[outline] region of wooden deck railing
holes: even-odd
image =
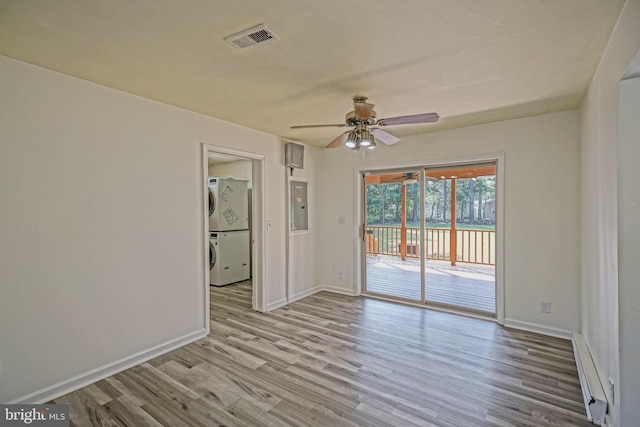
[[[457,254],[455,258],[457,262],[491,265],[495,265],[495,230],[465,229],[456,229]],[[401,226],[367,226],[367,254],[374,255],[380,254],[384,255],[401,256]],[[451,261],[450,255],[451,237],[451,230],[440,228],[425,228],[426,237],[423,249],[427,259]],[[419,227],[406,227],[406,242],[407,248],[406,253],[407,258],[419,258],[421,249],[418,244],[419,240]]]

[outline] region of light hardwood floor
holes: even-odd
[[[376,300],[321,292],[267,314],[253,313],[250,308],[250,286],[248,282],[211,290],[212,334],[208,337],[55,400],[69,405],[72,425],[261,426],[593,426],[586,421],[570,341],[502,328],[492,322]]]

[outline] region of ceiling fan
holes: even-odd
[[[370,175],[369,173],[365,173],[366,175],[366,184],[389,184],[400,183],[404,185],[411,184],[418,182],[420,178],[420,174],[417,172],[406,172],[404,173],[388,173],[380,175]]]
[[[415,172],[411,172],[407,173],[403,173],[398,177],[393,178],[392,181],[400,182],[404,184],[412,184],[417,182],[420,178],[419,173]]]
[[[362,148],[371,149],[376,148],[376,140],[382,142],[387,145],[391,145],[396,143],[401,140],[377,127],[373,127],[369,128],[369,126],[387,126],[407,124],[427,123],[436,122],[439,118],[438,113],[427,113],[379,119],[376,120],[376,113],[373,109],[374,105],[366,102],[368,98],[363,96],[355,96],[353,99],[355,109],[346,115],[345,123],[337,124],[304,125],[292,126],[291,129],[311,128],[320,127],[353,127],[353,129],[345,132],[328,144],[325,148],[335,148],[342,145],[353,150],[358,150]]]

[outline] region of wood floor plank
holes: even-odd
[[[56,400],[56,403],[69,404],[69,416],[71,421],[75,424],[81,426],[109,426],[113,427],[120,426],[126,426],[122,422],[112,415],[108,409],[98,403],[83,389],[82,389]]]
[[[123,424],[127,426],[145,425],[150,426],[162,426],[162,424],[142,409],[140,406],[133,404],[133,402],[126,397],[122,397],[111,401],[104,405],[106,410],[116,418]]]
[[[269,313],[251,312],[251,287],[249,281],[234,285],[211,289],[211,334],[207,337],[55,400],[70,405],[71,423],[78,426],[119,425],[208,426],[493,426],[591,426],[586,418],[570,341],[501,327],[493,322],[377,300],[321,292]]]

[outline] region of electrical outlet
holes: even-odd
[[[547,301],[541,301],[540,304],[540,311],[547,314],[551,313],[551,303]]]
[[[338,224],[341,224],[342,225],[346,223],[345,221],[345,217],[343,216],[339,216],[338,219]]]
[[[337,279],[339,280],[343,280],[344,278],[344,273],[342,271],[338,271],[337,275]]]

